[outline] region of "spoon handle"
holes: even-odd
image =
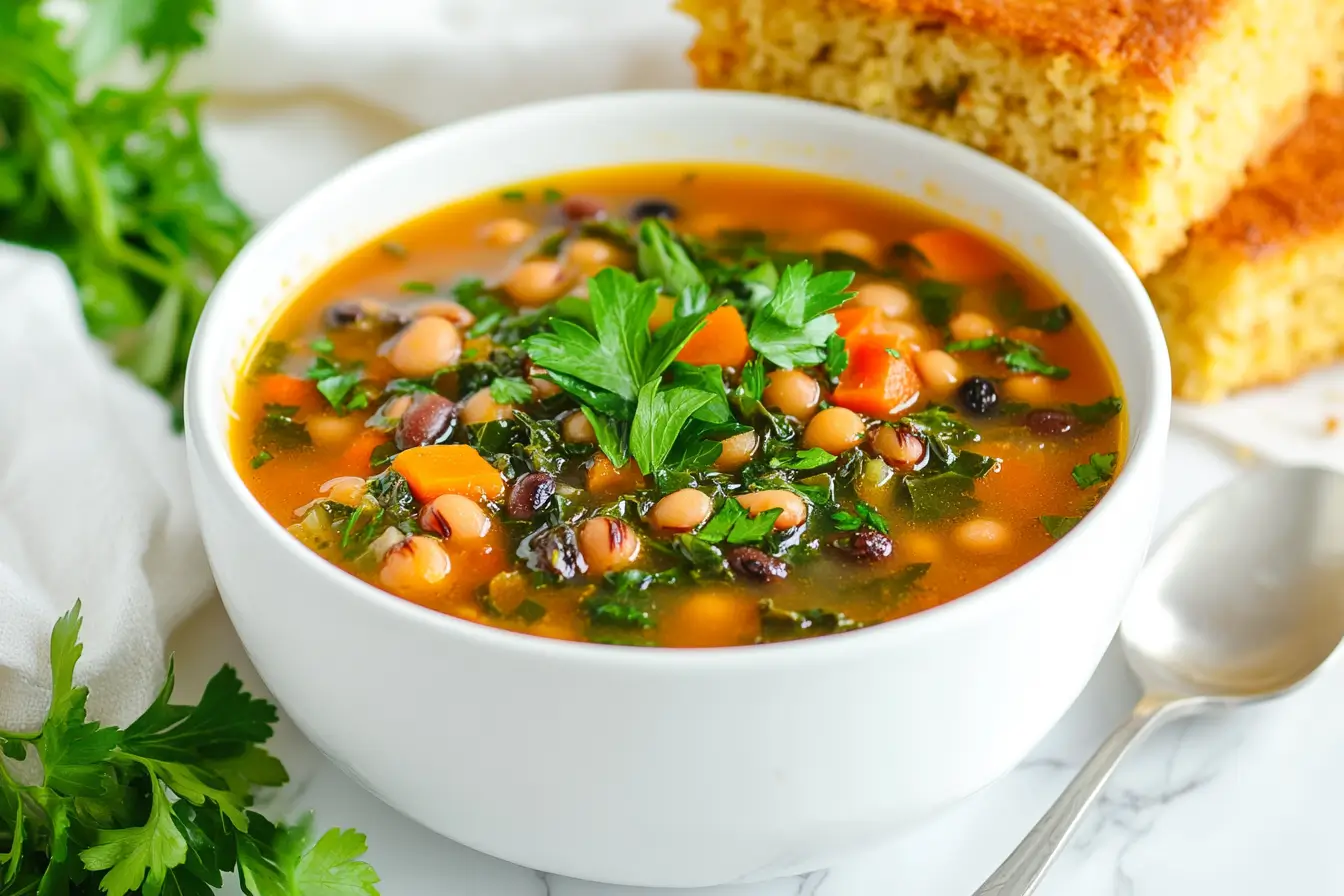
[[[1029,896],[1034,892],[1076,828],[1084,812],[1095,800],[1125,754],[1168,717],[1166,710],[1176,704],[1146,697],[1135,709],[1131,717],[1105,741],[1018,847],[976,892],[973,896]]]

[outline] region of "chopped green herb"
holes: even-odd
[[[743,395],[755,401],[761,401],[766,384],[766,377],[763,363],[758,359],[753,359],[745,364],[741,373],[740,387]]]
[[[380,249],[386,254],[395,258],[401,259],[405,259],[409,254],[408,250],[404,244],[394,241],[385,241],[380,244]]]
[[[1069,306],[1062,304],[1041,309],[1027,308],[1022,290],[1012,278],[1005,277],[995,295],[996,306],[1009,325],[1020,326],[1052,333],[1062,331],[1073,319],[1073,314]]]
[[[581,607],[593,625],[630,629],[642,629],[652,627],[654,623],[648,609],[638,606],[627,598],[598,594],[584,599]]]
[[[726,541],[730,544],[738,545],[758,543],[773,531],[775,521],[783,511],[777,508],[763,512],[752,518],[735,498],[727,498],[719,510],[700,531],[697,536],[699,540],[712,544]]]
[[[629,461],[628,444],[628,426],[599,413],[585,405],[580,409],[593,427],[599,448],[617,468],[622,467]]]
[[[987,351],[993,354],[1012,372],[1037,374],[1055,379],[1066,379],[1070,372],[1065,368],[1049,364],[1044,359],[1042,350],[1033,344],[1000,336],[991,336],[974,339],[950,342],[946,347],[947,352]]]
[[[249,373],[253,377],[280,372],[282,366],[289,356],[289,346],[284,342],[268,340],[257,353],[252,362]]]
[[[403,293],[426,294],[433,294],[437,292],[437,287],[432,283],[425,281],[406,281],[401,284],[400,289]]]
[[[846,346],[845,340],[836,334],[832,334],[827,340],[825,347],[825,358],[823,363],[826,374],[832,381],[836,381],[848,366],[849,358]]]
[[[887,347],[885,350],[887,354],[896,359],[901,359],[902,355],[898,349],[891,347]]]
[[[261,450],[251,458],[250,464],[252,469],[258,469],[268,462],[273,459],[273,455],[269,452],[265,450]]]
[[[920,411],[908,414],[901,418],[899,425],[908,426],[922,436],[929,451],[930,463],[925,468],[931,472],[939,472],[952,466],[960,454],[959,446],[980,441],[980,436],[977,431],[954,416],[955,412],[950,406],[931,405]]]
[[[358,363],[346,364],[327,354],[319,354],[305,374],[307,378],[314,381],[317,389],[339,415],[368,406],[368,394],[356,388],[363,379],[363,365]],[[314,349],[320,351],[318,344],[323,343],[330,348],[330,340],[320,340],[314,343]]]
[[[509,202],[522,202],[526,200],[526,195],[524,191],[520,189],[510,189],[500,192],[499,197],[502,201]]]
[[[887,252],[887,257],[890,262],[897,265],[912,263],[917,263],[927,267],[933,267],[927,257],[916,247],[912,244],[907,242],[899,242],[892,245]]]
[[[542,199],[545,203],[550,204],[558,203],[564,199],[564,194],[559,190],[553,187],[547,187],[543,190]]]
[[[839,509],[832,512],[831,517],[832,524],[840,531],[855,531],[866,526],[884,534],[889,534],[889,524],[879,511],[871,505],[860,501],[856,503],[854,513]]]
[[[514,377],[502,377],[494,380],[489,387],[491,397],[497,404],[522,405],[532,402],[532,386],[525,380]]]
[[[313,351],[322,354],[329,354],[334,352],[335,348],[331,339],[326,337],[322,337],[313,341],[310,345]]]
[[[838,460],[837,456],[819,448],[814,447],[798,451],[787,451],[770,458],[769,465],[772,469],[784,469],[805,471],[815,469],[832,464]]]
[[[960,472],[949,471],[930,476],[910,476],[904,480],[912,502],[912,518],[918,522],[928,522],[961,515],[976,507],[979,502],[973,495],[975,479]]]
[[[569,230],[561,228],[548,235],[537,245],[534,254],[541,257],[548,258],[558,257],[569,235]]]
[[[772,297],[753,316],[748,332],[749,343],[766,360],[784,369],[822,364],[827,356],[826,345],[838,326],[835,317],[829,312],[851,298],[846,290],[854,278],[850,272],[831,272],[813,276],[811,262],[803,261],[786,268]]]
[[[786,640],[854,630],[863,626],[841,612],[821,609],[809,609],[798,611],[786,610],[775,606],[772,600],[767,598],[760,602],[760,616],[763,640]]]
[[[541,620],[547,613],[546,607],[538,602],[528,598],[522,601],[516,606],[511,615],[520,619],[529,626]]]
[[[1113,478],[1117,457],[1116,453],[1098,454],[1094,453],[1090,457],[1088,462],[1075,466],[1072,475],[1079,489],[1086,489],[1107,481]]]
[[[1053,539],[1059,539],[1069,532],[1082,520],[1078,516],[1061,516],[1043,515],[1039,519],[1047,534]]]
[[[1098,426],[1106,423],[1120,413],[1123,407],[1123,401],[1118,397],[1112,396],[1089,405],[1081,405],[1070,403],[1063,406],[1066,411],[1074,415],[1084,424]]]
[[[916,284],[915,297],[919,304],[923,316],[930,325],[938,327],[945,327],[957,311],[960,298],[965,290],[959,285],[935,280],[925,279]]]
[[[288,406],[268,403],[264,408],[264,414],[254,434],[254,445],[260,449],[272,453],[311,446],[311,439],[305,425],[293,419],[300,409],[296,406]]]

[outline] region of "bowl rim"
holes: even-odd
[[[231,500],[238,501],[250,521],[283,544],[290,557],[316,574],[325,587],[344,589],[375,608],[453,638],[476,640],[480,647],[517,652],[538,659],[606,665],[671,666],[688,671],[711,668],[752,667],[774,663],[823,662],[842,652],[893,648],[934,630],[957,627],[1010,599],[1017,582],[1081,544],[1084,536],[1126,502],[1119,499],[1140,487],[1135,481],[1138,470],[1161,463],[1170,419],[1170,370],[1166,344],[1155,312],[1137,275],[1115,246],[1076,208],[1028,176],[981,152],[917,128],[838,107],[802,99],[736,91],[671,89],[589,94],[514,106],[429,129],[380,149],[319,184],[255,234],[221,277],[200,319],[188,361],[185,391],[185,431],[188,451],[223,480]],[[811,117],[821,127],[859,128],[881,141],[896,135],[916,153],[939,153],[982,177],[1000,180],[1024,202],[1078,230],[1099,269],[1107,270],[1128,301],[1127,312],[1136,316],[1148,373],[1140,405],[1147,413],[1135,419],[1132,385],[1122,382],[1132,442],[1126,462],[1110,486],[1111,498],[1085,516],[1070,535],[1000,578],[944,604],[857,631],[774,643],[700,648],[655,648],[561,640],[488,626],[418,605],[367,583],[303,546],[268,514],[246,486],[233,463],[228,439],[204,416],[212,404],[206,392],[219,386],[204,364],[221,348],[212,345],[227,296],[243,271],[284,231],[304,225],[324,194],[374,182],[411,159],[435,151],[469,131],[532,116],[567,114],[578,120],[596,107],[648,109],[651,104],[698,103],[740,121],[771,108]],[[1113,353],[1103,334],[1096,334],[1109,356]]]

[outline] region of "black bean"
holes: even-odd
[[[605,216],[605,204],[599,200],[590,197],[574,196],[565,199],[561,205],[561,212],[568,221],[580,221],[598,219]]]
[[[400,450],[435,444],[444,439],[450,432],[455,419],[456,409],[452,401],[436,393],[419,393],[401,417],[395,433],[396,447]]]
[[[679,209],[671,203],[661,199],[647,199],[636,203],[631,210],[631,218],[637,221],[648,218],[655,218],[667,220],[675,220],[680,214]]]
[[[851,557],[862,562],[872,562],[887,558],[892,554],[893,546],[889,537],[871,528],[865,528],[860,530],[847,540],[846,548]]]
[[[510,491],[507,502],[507,510],[511,518],[522,520],[530,520],[548,504],[556,492],[556,482],[550,474],[542,472],[533,472],[524,475],[515,482]]]
[[[743,577],[766,583],[771,583],[785,579],[789,573],[788,566],[781,560],[771,556],[755,548],[747,547],[737,547],[728,551],[726,555],[727,562],[732,570]]]
[[[529,568],[549,573],[563,579],[573,578],[586,572],[587,566],[578,547],[576,535],[572,527],[566,526],[558,526],[543,531],[532,537],[528,543]]]
[[[972,413],[979,415],[986,415],[992,412],[998,402],[998,396],[996,388],[990,380],[980,377],[972,377],[962,384],[958,391],[959,396],[966,409]]]
[[[334,304],[328,307],[324,314],[324,320],[327,327],[337,329],[353,326],[363,321],[367,315],[363,304],[357,301],[346,301]]]
[[[1066,434],[1078,427],[1080,421],[1072,414],[1066,411],[1051,409],[1036,409],[1029,412],[1025,419],[1026,426],[1034,433],[1043,436],[1052,436]]]

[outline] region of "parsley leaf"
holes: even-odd
[[[803,367],[824,363],[827,354],[826,345],[838,326],[835,317],[828,312],[844,303],[850,296],[845,292],[854,277],[850,272],[829,272],[813,277],[811,262],[803,261],[786,268],[771,299],[758,310],[752,319],[748,334],[749,343],[762,357],[781,368]]]
[[[492,399],[499,404],[521,405],[530,403],[532,399],[532,387],[525,380],[515,377],[500,377],[491,382],[489,390]]]
[[[1112,479],[1114,474],[1117,457],[1115,453],[1098,454],[1094,453],[1090,457],[1087,463],[1076,465],[1071,475],[1080,489],[1086,489]]]
[[[855,531],[866,526],[884,534],[889,533],[889,525],[887,521],[878,510],[866,502],[858,501],[853,513],[842,509],[834,510],[831,515],[832,524],[840,531]]]
[[[819,448],[814,447],[798,451],[785,451],[769,459],[769,466],[773,469],[785,469],[802,471],[816,469],[833,463],[838,460],[837,456]]]
[[[730,544],[739,545],[761,542],[773,529],[775,521],[782,511],[778,508],[762,512],[753,519],[736,499],[730,497],[696,535],[698,540],[712,545],[725,541]]]
[[[1042,515],[1039,520],[1049,536],[1053,539],[1059,539],[1069,532],[1082,520],[1078,516],[1064,516]]]
[[[599,448],[617,468],[622,467],[628,462],[629,456],[627,446],[628,426],[599,413],[586,405],[580,409],[593,427],[597,442]]]
[[[863,625],[840,612],[817,608],[794,611],[776,607],[771,599],[767,598],[761,601],[759,609],[763,641],[790,640],[859,629]]]
[[[741,373],[739,389],[742,396],[758,402],[762,400],[766,382],[766,377],[763,364],[760,359],[752,359],[745,364]]]
[[[679,434],[695,412],[710,402],[715,397],[706,392],[684,387],[675,387],[662,392],[657,379],[648,381],[639,393],[637,407],[630,431],[630,453],[644,474],[651,474],[661,469]]]
[[[836,334],[832,334],[827,340],[825,347],[825,357],[823,363],[826,375],[836,381],[848,366],[849,358],[844,339]]]
[[[1123,408],[1123,402],[1119,397],[1111,396],[1089,405],[1065,404],[1063,409],[1077,417],[1083,423],[1089,425],[1101,425],[1107,422],[1119,414]]]
[[[1072,322],[1073,314],[1068,305],[1064,304],[1038,309],[1027,307],[1021,288],[1010,278],[1005,278],[996,293],[995,298],[996,305],[1000,313],[1009,324],[1054,333],[1062,330]]]
[[[1042,350],[1033,344],[1000,336],[991,336],[974,339],[951,342],[946,345],[947,352],[986,351],[993,353],[1012,372],[1037,374],[1055,379],[1066,379],[1070,372],[1065,368],[1049,364],[1044,359]]]
[[[641,278],[660,282],[663,292],[677,297],[706,285],[704,277],[686,249],[672,232],[662,221],[655,218],[647,218],[641,223],[638,236],[637,263]]]
[[[946,326],[957,311],[959,300],[965,289],[956,284],[933,280],[922,280],[915,286],[915,297],[918,302],[923,316],[930,325],[938,327]]]

